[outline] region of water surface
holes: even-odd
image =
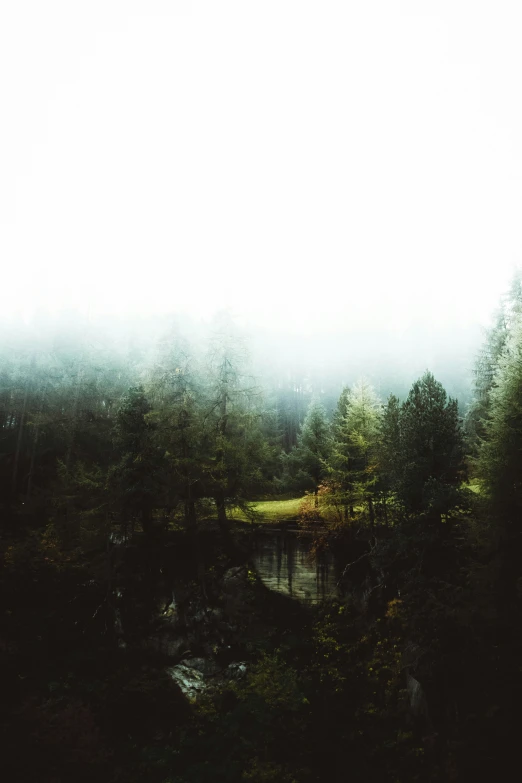
[[[322,554],[317,560],[311,558],[309,552],[309,544],[306,538],[300,538],[295,531],[267,531],[260,534],[253,559],[259,576],[268,588],[305,602],[316,603],[337,595],[337,570],[333,556],[329,553]]]

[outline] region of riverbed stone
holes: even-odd
[[[230,664],[227,668],[224,673],[226,677],[233,680],[237,680],[241,679],[246,676],[247,670],[247,666],[246,662],[235,662]]]

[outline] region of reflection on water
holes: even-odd
[[[316,561],[310,558],[307,541],[299,538],[295,532],[267,532],[261,535],[256,546],[256,551],[253,559],[258,573],[265,585],[271,589],[306,602],[316,603],[326,598],[337,595],[337,578],[334,560],[330,553],[323,554]]]

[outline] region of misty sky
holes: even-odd
[[[413,323],[466,325],[475,321],[487,322],[515,267],[521,263],[522,103],[520,99],[522,6],[516,2],[371,2],[335,2],[142,0],[73,2],[3,2],[0,17],[0,247],[2,269],[1,310],[40,305],[119,311],[187,310],[199,317],[227,304],[252,322],[300,331],[363,328],[401,330]]]

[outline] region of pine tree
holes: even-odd
[[[457,401],[447,397],[445,390],[430,372],[426,372],[412,387],[407,399],[402,407],[400,417],[400,451],[398,457],[399,474],[397,484],[397,494],[408,512],[417,513],[431,508],[439,514],[445,513],[450,507],[458,502],[458,488],[464,477],[463,444]]]
[[[206,472],[205,485],[208,496],[213,498],[216,505],[218,522],[223,531],[227,530],[227,508],[238,506],[248,512],[248,499],[255,487],[261,483],[264,466],[274,458],[262,428],[262,410],[260,389],[248,371],[248,355],[242,338],[226,314],[220,314],[217,318],[207,357],[205,385],[205,434]]]
[[[378,490],[382,502],[384,519],[388,524],[388,501],[398,484],[398,470],[400,451],[400,423],[401,407],[399,398],[392,394],[388,398],[387,404],[383,408],[382,415],[380,419],[380,427],[378,441]]]
[[[494,323],[486,332],[484,343],[480,349],[475,362],[474,375],[474,397],[466,414],[464,426],[468,450],[472,457],[477,458],[480,442],[485,436],[490,406],[490,396],[495,383],[495,379],[502,357],[510,336],[518,327],[522,313],[522,271],[518,270],[514,275],[508,292],[503,298],[494,318]]]
[[[332,434],[333,438],[337,438],[341,436],[344,428],[343,426],[350,407],[351,399],[351,392],[350,387],[344,386],[337,402],[337,404],[333,414],[332,423]]]
[[[165,458],[165,497],[167,515],[181,502],[185,523],[193,528],[197,520],[196,502],[204,495],[204,465],[205,457],[203,451],[204,427],[203,421],[204,411],[202,381],[189,345],[176,334],[170,333],[162,343],[159,357],[154,371],[151,391],[155,407],[148,418],[157,424],[155,438]]]
[[[133,528],[135,519],[139,519],[143,532],[149,535],[153,532],[153,510],[159,504],[158,491],[163,463],[153,438],[154,426],[147,417],[151,410],[151,406],[145,394],[143,386],[131,387],[123,399],[116,417],[114,442],[119,458],[110,475],[110,486],[116,494],[121,517],[124,525],[130,522]]]
[[[361,379],[354,384],[348,400],[340,402],[345,406],[346,412],[342,418],[339,428],[341,449],[348,458],[346,480],[351,493],[350,505],[352,516],[354,505],[367,508],[371,526],[375,522],[374,493],[376,478],[376,463],[381,405],[373,388],[368,381]]]
[[[474,374],[474,397],[467,411],[464,426],[469,451],[473,456],[477,455],[478,445],[485,432],[485,424],[488,418],[489,412],[490,394],[494,383],[494,379],[508,336],[508,325],[509,317],[503,305],[497,312],[494,325],[487,331],[485,341],[479,352],[475,363]]]
[[[522,556],[521,536],[522,532],[522,325],[518,324],[510,335],[496,374],[490,397],[489,413],[484,435],[479,447],[476,465],[490,518],[489,531],[494,546],[498,548],[500,568],[495,590],[499,615],[503,618],[507,626],[512,626],[513,617],[519,616],[522,580],[521,560]]]
[[[349,513],[353,517],[354,501],[352,468],[353,460],[353,452],[352,443],[348,426],[348,416],[351,399],[351,392],[349,387],[344,387],[339,398],[332,420],[332,441],[328,464],[328,480],[335,504],[342,508],[342,516],[346,522],[349,517]]]
[[[479,474],[483,480],[496,512],[506,524],[506,528],[515,533],[522,529],[521,517],[522,507],[522,460],[521,456],[522,444],[522,327],[520,324],[510,336],[495,376],[495,382],[491,392],[489,417],[485,427],[485,437],[480,445],[478,462]]]
[[[327,474],[327,464],[331,451],[331,430],[324,407],[318,400],[311,401],[298,437],[297,446],[290,455],[292,470],[297,479],[306,482],[315,495],[315,505],[318,505],[318,492],[319,486]]]

